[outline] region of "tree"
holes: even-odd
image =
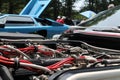
[[[65,14],[67,17],[71,17],[72,13],[72,7],[73,3],[72,5],[73,1],[74,0],[66,0],[66,10]]]
[[[73,3],[77,0],[52,0],[51,2],[44,12],[40,17],[46,17],[44,18],[49,17],[47,18],[57,19],[55,18],[59,15],[63,15],[68,17],[72,17],[73,18],[75,16],[80,16],[78,15],[79,13],[72,11],[72,7]],[[11,13],[16,14],[20,13],[20,12],[23,8],[28,2],[30,0],[0,0],[0,11],[1,13],[5,13],[9,14],[7,13],[13,14]],[[97,13],[99,12],[107,9],[108,4],[112,3],[116,4],[114,5],[116,6],[120,4],[119,2],[120,0],[85,0],[89,2],[89,5],[82,10],[81,11],[91,10]],[[60,2],[61,1],[63,2]]]
[[[86,9],[89,10],[91,10],[97,13],[101,11],[106,10],[108,5],[112,3],[116,5],[116,6],[120,4],[119,1],[120,0],[88,0],[89,2],[89,4]]]
[[[20,12],[29,0],[0,0],[0,5],[1,3],[0,7],[1,13],[14,14],[16,14]]]
[[[61,3],[60,0],[52,0],[51,4],[48,6],[47,10],[45,10],[45,11],[42,15],[42,16],[47,17],[49,15],[49,17],[53,17],[51,18],[56,19],[58,15],[64,16],[71,17],[72,13],[72,5],[75,0],[63,0]],[[48,14],[49,13],[50,13],[52,14]]]

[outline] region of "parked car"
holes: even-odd
[[[52,37],[52,35],[61,33],[69,28],[69,26],[67,25],[61,24],[56,22],[56,21],[45,18],[45,19],[40,18],[36,18],[29,16],[12,15],[2,15],[4,16],[0,16],[0,32],[13,32],[28,33],[34,33],[39,34],[45,37],[50,37],[48,38]]]
[[[57,22],[54,20],[46,18],[40,18],[40,16],[45,9],[51,1],[52,0],[30,0],[28,4],[25,7],[20,13],[19,15],[15,14],[5,14],[0,16],[0,32],[13,32],[28,33],[36,33],[48,38],[52,37],[55,34],[59,34],[63,32],[69,28],[69,26],[64,24],[61,24]]]
[[[86,42],[92,45],[101,47],[105,48],[116,49],[120,49],[120,32],[119,34],[120,30],[120,17],[119,19],[120,15],[119,16],[120,12],[120,6],[117,6],[111,9],[107,10],[106,10],[97,14],[97,15],[90,19],[89,19],[85,22],[78,25],[78,27],[73,28],[66,31],[61,35],[59,39],[66,40],[78,40]],[[82,27],[85,27],[83,28],[82,29],[81,31],[81,26]],[[75,45],[77,45],[76,43]]]

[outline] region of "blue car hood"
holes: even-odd
[[[51,1],[52,0],[30,0],[28,3],[20,13],[19,15],[25,15],[34,17],[38,18],[42,13]]]

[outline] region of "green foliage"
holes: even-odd
[[[42,16],[39,17],[44,17],[42,18],[47,17],[52,19],[56,19],[56,18],[58,15],[65,16],[69,17],[73,19],[76,18],[76,19],[80,19],[84,18],[83,16],[79,14],[79,12],[72,11],[72,7],[73,3],[77,0],[63,0],[66,2],[62,3],[58,1],[60,0],[52,0],[52,1],[42,15]],[[6,13],[6,14],[8,13],[19,14],[20,12],[23,8],[28,2],[30,0],[0,0],[0,12],[2,13]],[[82,11],[91,10],[96,12],[97,13],[101,11],[106,10],[109,3],[114,3],[115,5],[119,5],[120,0],[85,0],[90,2],[89,3],[88,6],[81,10]]]
[[[17,14],[23,9],[23,8],[29,0],[0,0],[0,12],[4,14],[9,14],[7,13],[14,14],[12,13]]]

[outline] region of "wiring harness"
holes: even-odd
[[[2,42],[2,44],[0,47],[0,64],[8,68],[8,71],[13,74],[12,75],[13,79],[17,80],[24,79],[25,77],[29,80],[48,80],[51,75],[55,74],[60,71],[72,70],[76,69],[89,68],[102,67],[120,65],[120,52],[119,50],[115,50],[103,48],[98,47],[90,45],[84,42],[80,41],[54,41],[50,40],[44,41],[30,41],[29,44],[21,40],[5,40],[0,42]],[[10,44],[13,43],[22,43],[26,44],[27,45],[26,47],[19,47],[19,49],[16,45]],[[47,45],[52,45],[50,44],[54,44],[56,45],[56,49],[52,48],[48,46]],[[75,43],[81,45],[79,46],[75,46],[70,44],[72,43]],[[45,43],[47,43],[47,44],[46,46]]]

